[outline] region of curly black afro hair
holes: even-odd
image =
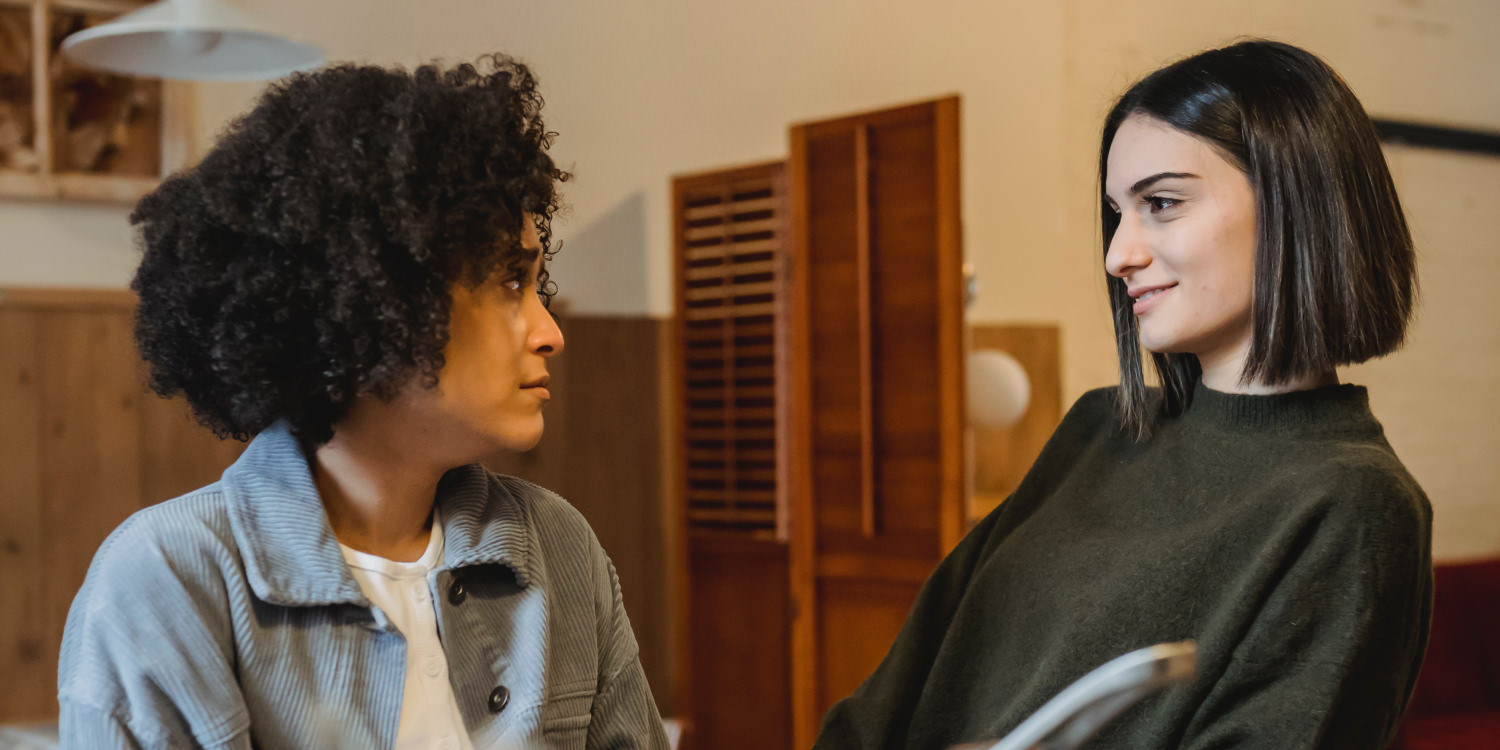
[[[520,279],[537,255],[520,247],[521,221],[530,213],[542,240],[543,258],[551,258],[548,229],[559,204],[554,184],[568,179],[547,154],[554,134],[544,128],[535,77],[523,64],[497,54],[446,70],[430,64],[410,72],[349,64],[293,76],[272,86],[249,113],[232,123],[200,165],[171,177],[138,204],[130,220],[139,227],[144,256],[131,286],[140,296],[134,333],[157,394],[185,396],[200,421],[220,435],[244,440],[283,418],[307,446],[326,443],[354,397],[370,394],[389,400],[416,378],[431,388],[444,361],[453,284],[477,285],[499,274]],[[546,302],[552,287],[544,275],[538,281]]]

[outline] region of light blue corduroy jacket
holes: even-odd
[[[260,433],[217,483],[134,514],[101,545],[67,618],[58,673],[63,748],[391,748],[397,731],[405,670],[405,640],[366,597],[347,568],[300,448],[284,423]],[[666,741],[639,659],[614,569],[582,515],[550,491],[472,465],[448,472],[437,490],[445,541],[442,564],[428,577],[458,705],[475,748],[666,748]]]

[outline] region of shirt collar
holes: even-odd
[[[310,606],[346,603],[369,606],[369,602],[348,569],[325,512],[302,448],[286,422],[280,420],[256,436],[239,459],[224,472],[222,480],[235,538],[243,556],[247,578],[256,596],[270,603],[289,606]],[[515,487],[496,478],[476,463],[449,471],[438,485],[437,496],[445,541],[443,567],[455,569],[472,565],[499,564],[511,569],[519,585],[528,586],[532,578],[529,525]]]

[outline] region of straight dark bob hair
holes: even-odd
[[[1402,345],[1416,295],[1415,255],[1409,230],[1372,121],[1342,78],[1316,55],[1284,43],[1252,40],[1194,55],[1158,70],[1131,86],[1114,105],[1104,122],[1099,155],[1099,193],[1103,251],[1106,255],[1120,221],[1104,195],[1108,153],[1119,126],[1131,115],[1145,115],[1205,141],[1248,176],[1257,204],[1257,247],[1252,307],[1253,339],[1241,380],[1277,384],[1388,354]],[[1138,327],[1124,280],[1107,276],[1121,375],[1118,404],[1123,426],[1139,440],[1148,437],[1155,418],[1182,413],[1201,377],[1201,366],[1193,354],[1151,353],[1163,394],[1156,405],[1143,379]]]

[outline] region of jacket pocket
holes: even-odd
[[[560,750],[584,750],[591,721],[592,704],[597,690],[597,684],[591,680],[558,686],[553,694],[548,697],[541,714],[543,734],[548,747]]]

